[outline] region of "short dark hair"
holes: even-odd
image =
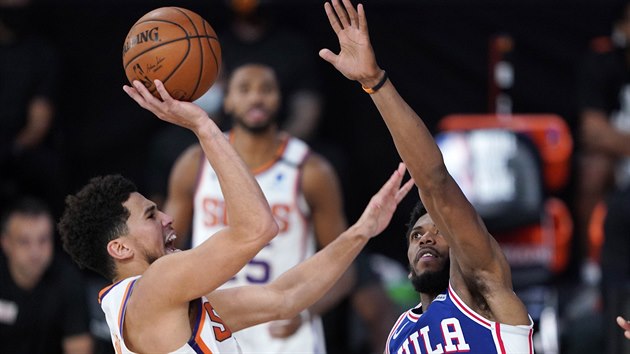
[[[30,216],[34,216],[47,215],[51,220],[53,219],[50,208],[41,200],[34,197],[24,196],[13,202],[3,211],[0,220],[0,233],[3,234],[7,231],[8,222],[11,217],[16,214],[20,214]]]
[[[407,226],[407,230],[405,235],[408,243],[409,237],[412,231],[415,224],[418,220],[422,216],[427,213],[427,211],[423,204],[421,200],[418,200],[416,204],[412,210],[410,214],[409,220],[406,226]]]
[[[279,90],[281,90],[280,79],[278,75],[278,71],[275,66],[269,63],[262,61],[243,60],[232,64],[235,64],[231,67],[225,69],[226,73],[225,72],[225,77],[227,78],[226,82],[228,85],[228,89],[233,77],[235,72],[239,70],[244,67],[251,66],[259,66],[270,70],[273,74],[276,81],[276,84]]]
[[[92,178],[77,194],[67,196],[65,201],[66,207],[58,225],[64,249],[81,268],[88,268],[111,280],[115,278],[115,268],[114,263],[107,251],[108,242],[128,232],[127,222],[130,212],[122,204],[129,199],[130,194],[137,191],[135,184],[121,175],[109,175]]]

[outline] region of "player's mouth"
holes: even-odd
[[[166,237],[165,242],[165,248],[166,254],[168,254],[180,251],[179,249],[175,248],[174,242],[177,237],[176,237],[175,233],[171,233],[170,235]]]
[[[416,254],[415,258],[414,259],[414,264],[417,264],[419,262],[425,263],[426,262],[432,262],[438,260],[440,257],[439,253],[434,248],[430,247],[424,247],[419,250]]]
[[[267,111],[264,108],[257,106],[248,110],[246,114],[250,122],[256,122],[263,121],[267,119],[269,115]]]

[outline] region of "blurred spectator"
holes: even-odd
[[[0,0],[0,199],[0,207],[7,204],[13,199],[22,194],[36,195],[45,200],[51,206],[54,216],[59,216],[63,203],[63,188],[64,182],[60,155],[55,151],[52,139],[54,108],[54,92],[57,88],[58,58],[56,51],[47,40],[33,34],[32,9],[28,0],[16,1]]]
[[[630,190],[630,184],[622,189],[618,189],[608,195],[605,201],[607,211],[604,221],[604,239],[602,247],[601,267],[602,281],[601,288],[604,301],[604,317],[605,341],[608,347],[607,353],[613,354],[622,353],[626,354],[630,353],[630,344],[622,338],[624,333],[620,333],[614,322],[619,313],[627,313],[630,303]]]
[[[71,266],[65,258],[55,256],[53,244],[54,224],[50,212],[44,204],[38,200],[25,198],[18,201],[3,214],[0,225],[1,231],[0,239],[3,252],[0,256],[0,353],[15,354],[54,354],[58,353],[71,354],[89,354],[92,350],[92,341],[89,331],[85,287],[79,272]]]
[[[603,199],[607,193],[630,183],[630,113],[630,62],[628,58],[630,51],[628,44],[630,37],[630,7],[623,5],[614,24],[612,37],[593,39],[591,47],[583,59],[579,68],[578,81],[579,139],[580,137],[576,202],[577,226],[582,242],[582,256],[586,249],[586,228],[595,205]]]
[[[582,263],[582,281],[591,286],[600,282],[604,301],[604,325],[609,353],[617,353],[612,335],[619,337],[613,322],[625,302],[619,300],[630,279],[630,264],[628,240],[628,207],[630,203],[630,156],[630,31],[630,3],[624,2],[616,13],[611,36],[594,39],[579,68],[578,82],[579,135],[580,139],[575,204],[577,237],[580,241],[580,254]],[[601,266],[585,260],[589,245],[587,234],[595,206],[604,201],[608,210],[605,223],[601,262]],[[593,333],[591,337],[596,337],[598,333]]]

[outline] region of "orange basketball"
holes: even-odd
[[[205,93],[214,83],[218,75],[221,63],[221,48],[215,31],[201,16],[187,9],[176,7],[162,7],[149,12],[140,18],[131,28],[124,42],[122,57],[124,70],[129,81],[138,80],[142,82],[154,96],[160,98],[153,81],[157,79],[162,81],[170,95],[176,99],[186,101],[194,101]]]

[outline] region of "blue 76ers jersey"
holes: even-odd
[[[409,310],[401,315],[393,327],[388,337],[386,347],[386,354],[430,354],[453,353],[484,354],[533,354],[533,322],[528,326],[515,326],[497,323],[486,319],[470,309],[457,295],[449,284],[448,291],[436,297],[425,313],[420,314],[421,306]]]

